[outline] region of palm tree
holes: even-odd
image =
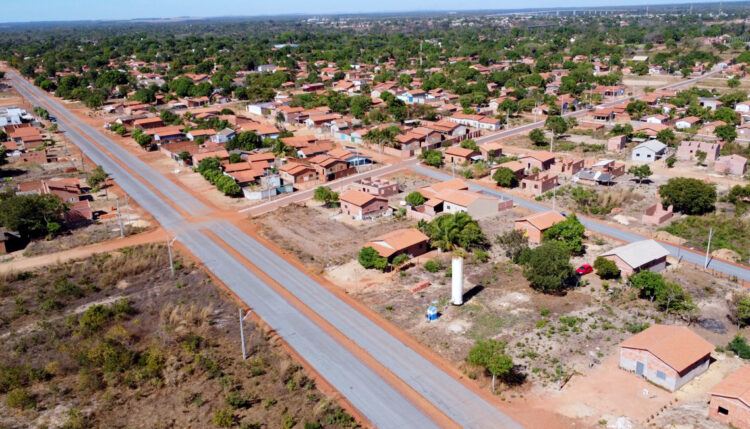
[[[380,148],[380,161],[382,164],[383,153],[383,145],[387,143],[391,143],[394,139],[396,134],[392,127],[386,128],[381,129],[376,127],[368,131],[363,137],[364,140],[368,142],[377,144]]]
[[[448,252],[455,250],[460,240],[460,236],[466,225],[471,222],[470,216],[465,213],[461,212],[454,215],[444,215],[437,218],[430,224],[431,232],[430,236],[434,245],[438,247],[442,250]]]

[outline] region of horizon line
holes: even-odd
[[[126,19],[106,18],[76,19],[45,20],[33,21],[0,21],[0,25],[56,24],[71,23],[147,23],[155,21],[175,21],[225,19],[294,18],[313,17],[352,17],[374,15],[401,15],[424,14],[463,14],[487,12],[503,12],[507,14],[540,11],[558,11],[589,10],[593,9],[602,10],[624,8],[628,9],[670,7],[668,8],[720,5],[726,3],[732,4],[745,3],[750,3],[750,0],[727,0],[723,1],[692,2],[688,1],[683,3],[629,4],[598,6],[572,6],[548,7],[485,9],[419,9],[399,11],[395,10],[378,12],[346,12],[310,13],[306,12],[250,15],[244,14],[238,15],[178,16],[142,17]]]

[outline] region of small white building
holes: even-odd
[[[666,145],[656,140],[649,140],[635,147],[632,152],[631,159],[638,162],[650,163],[663,157],[666,153]]]

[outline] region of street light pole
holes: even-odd
[[[707,268],[709,261],[709,255],[711,242],[712,236],[712,226],[710,229],[708,243],[705,257],[704,264],[704,269]]]
[[[171,276],[174,277],[175,273],[174,265],[173,261],[172,244],[176,239],[178,237],[176,236],[171,240],[170,241],[168,236],[167,241],[167,242],[169,261],[170,268],[171,272]]]
[[[241,341],[242,359],[246,361],[246,349],[245,342],[243,317],[243,313],[242,309],[238,309],[239,311],[239,319],[240,327]]]

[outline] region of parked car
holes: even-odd
[[[579,275],[584,275],[593,272],[593,267],[589,264],[585,264],[580,266],[580,267],[576,269],[576,273]]]

